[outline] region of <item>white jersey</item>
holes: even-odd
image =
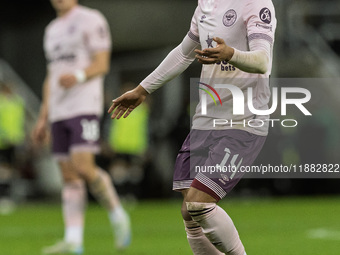
[[[188,35],[191,39],[200,43],[202,49],[215,47],[216,43],[211,39],[214,37],[219,37],[223,39],[227,45],[241,51],[250,51],[249,42],[256,39],[264,40],[270,43],[271,47],[271,52],[274,41],[274,34],[276,27],[275,11],[271,0],[199,0],[199,4],[192,19],[190,31]],[[268,109],[268,104],[270,96],[269,84],[268,80],[262,80],[270,76],[272,59],[270,55],[270,66],[266,74],[255,74],[244,72],[226,62],[212,65],[203,65],[202,69],[201,78],[201,87],[209,91],[207,85],[214,87],[218,84],[231,84],[241,89],[244,95],[244,115],[233,115],[233,97],[228,89],[215,89],[221,98],[222,105],[216,105],[211,97],[207,95],[207,111],[202,113],[202,96],[205,91],[200,90],[200,100],[193,118],[193,129],[199,129],[203,130],[214,129],[212,119],[222,119],[230,121],[246,123],[252,119],[267,119],[269,116],[256,116],[248,109],[247,100],[247,88],[253,87],[253,104],[256,109],[261,110]],[[244,130],[259,135],[266,135],[268,131],[268,121],[261,127],[255,128],[242,124],[230,126],[226,125],[219,127],[222,129],[235,128]],[[211,94],[216,97],[212,91]]]
[[[48,66],[50,92],[49,103],[49,118],[51,122],[72,118],[81,115],[102,115],[103,107],[103,76],[96,77],[67,89],[60,86],[59,81],[60,75],[73,73],[77,70],[84,69],[90,65],[93,54],[103,51],[107,51],[111,49],[111,38],[107,22],[103,15],[96,10],[78,5],[64,16],[57,18],[50,23],[45,30],[44,43],[44,48]]]

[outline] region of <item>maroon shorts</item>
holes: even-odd
[[[222,199],[226,194],[232,190],[242,177],[244,173],[239,170],[244,166],[250,166],[255,160],[262,148],[267,136],[260,136],[241,130],[234,129],[222,130],[197,130],[193,129],[187,137],[182,146],[178,154],[176,161],[173,182],[173,190],[177,191],[191,187],[201,190],[218,200]]]
[[[95,153],[99,152],[100,124],[100,118],[95,115],[84,115],[65,120],[54,122],[52,124],[52,152],[54,156],[59,157],[68,157],[69,154],[74,151],[89,151]]]

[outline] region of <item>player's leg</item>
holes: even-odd
[[[265,141],[265,137],[256,135],[240,130],[216,130],[208,132],[202,145],[200,137],[204,134],[198,132],[196,139],[189,141],[193,144],[197,143],[205,148],[205,152],[200,151],[200,155],[207,155],[204,164],[197,164],[197,161],[190,161],[196,166],[205,166],[209,167],[216,166],[229,166],[234,167],[228,172],[217,171],[197,173],[185,198],[187,209],[192,218],[202,227],[204,233],[214,246],[224,253],[232,255],[245,255],[245,250],[233,222],[227,213],[220,207],[216,203],[232,190],[242,177],[243,173],[236,170],[241,166],[248,166],[252,164],[260,151]]]
[[[202,229],[197,222],[193,221],[190,215],[187,210],[185,201],[183,202],[182,209],[182,215],[185,227],[188,242],[192,250],[194,255],[218,255],[223,254],[215,248],[207,238],[202,231]],[[192,182],[192,178],[190,176],[190,153],[189,149],[190,133],[182,145],[182,146],[177,157],[175,166],[173,188],[174,190],[182,192],[184,198]]]
[[[223,166],[230,166],[251,165],[257,156],[265,141],[265,137],[257,136],[244,131],[236,130],[218,130],[214,131],[192,130],[190,140],[185,148],[190,148],[190,152],[185,160],[186,163],[175,169],[174,182],[174,189],[183,188],[188,186],[188,180],[192,179],[189,190],[185,195],[186,209],[193,220],[201,226],[204,233],[214,246],[224,253],[234,255],[244,255],[245,253],[237,231],[232,221],[228,215],[223,209],[216,205],[216,202],[223,198],[238,182],[242,176],[242,173],[235,171],[224,174],[214,172],[212,176],[208,173],[196,173],[196,166],[203,166],[210,167],[218,165]],[[181,178],[187,181],[176,183],[176,180]],[[177,159],[181,157],[181,151],[180,153]],[[185,216],[185,208],[183,208],[184,214]]]
[[[70,161],[61,161],[59,164],[62,171],[63,180],[62,199],[63,216],[64,220],[65,228],[65,233],[64,238],[65,242],[75,244],[81,248],[83,243],[84,221],[84,215],[87,197],[86,188],[85,183],[79,175],[73,171],[72,166]]]
[[[191,216],[187,210],[187,206],[185,201],[183,201],[182,207],[181,211],[185,227],[185,230],[187,234],[187,239],[192,250],[194,255],[221,255],[225,253],[220,252],[210,241],[203,232],[202,228],[199,224],[199,223],[193,220]],[[189,189],[186,189],[182,191],[183,197],[185,198]]]
[[[64,240],[60,242],[55,245],[45,249],[45,254],[57,254],[61,253],[82,254],[83,250],[84,217],[87,196],[86,191],[85,182],[72,170],[72,166],[69,160],[61,160],[59,164],[62,174],[63,179],[62,196],[62,207],[64,223]]]
[[[95,162],[95,153],[99,152],[99,118],[96,116],[81,116],[68,121],[68,126],[71,131],[71,145],[70,145],[72,165],[77,173],[84,178],[88,185],[91,193],[108,212],[110,220],[114,228],[116,238],[115,238],[117,248],[122,249],[129,245],[130,241],[130,221],[128,216],[121,204],[119,198],[108,173],[97,166]]]
[[[130,227],[130,222],[129,217],[121,205],[120,200],[111,180],[111,178],[108,173],[98,167],[95,163],[94,155],[90,152],[80,151],[72,151],[72,161],[75,167],[77,172],[86,180],[89,187],[90,192],[103,207],[108,211],[109,217],[115,232],[115,236],[116,244],[117,248],[122,249],[128,246],[130,242],[131,238]]]
[[[85,182],[81,176],[76,171],[70,159],[59,160],[59,164],[62,174],[63,179],[62,198],[62,204],[64,224],[64,237],[63,241],[59,242],[52,246],[46,247],[43,251],[44,254],[82,254],[83,250],[84,215],[87,195],[86,190]]]
[[[194,221],[201,227],[203,232],[207,238],[222,254],[237,255],[245,255],[245,250],[241,241],[237,230],[228,214],[220,207],[215,203],[217,202],[215,198],[204,192],[191,187],[187,193],[184,200],[187,208],[187,211]]]
[[[77,254],[82,254],[83,248],[84,214],[87,196],[86,191],[85,183],[79,175],[74,170],[69,157],[68,152],[69,142],[67,132],[65,128],[64,122],[59,122],[52,124],[52,134],[53,138],[52,151],[58,162],[62,175],[63,180],[62,195],[62,207],[64,223],[64,240],[52,246],[43,249],[43,254],[60,254],[64,253]]]

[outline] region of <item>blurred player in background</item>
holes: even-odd
[[[157,68],[133,90],[126,93],[114,100],[109,112],[112,118],[126,117],[151,93],[181,73],[196,59],[203,64],[201,75],[200,88],[213,88],[217,84],[232,84],[243,91],[245,98],[247,98],[247,88],[252,87],[253,91],[253,104],[257,110],[267,110],[270,94],[268,80],[271,71],[274,34],[276,26],[275,11],[271,0],[245,0],[233,1],[211,0],[198,0],[198,6],[192,19],[190,30],[180,45],[171,52]],[[223,103],[217,108],[212,99],[205,97],[207,108],[206,113],[202,112],[203,104],[202,100],[204,92],[200,90],[200,100],[193,118],[193,126],[177,157],[174,175],[173,189],[182,192],[184,198],[182,213],[189,243],[194,255],[212,255],[216,254],[245,255],[245,249],[233,222],[226,212],[215,204],[221,199],[236,185],[243,175],[239,172],[228,175],[213,176],[208,173],[197,173],[194,177],[190,172],[190,166],[204,166],[229,165],[233,166],[250,165],[254,162],[264,143],[268,132],[268,123],[260,127],[254,127],[241,125],[221,126],[217,129],[213,127],[213,119],[223,119],[241,121],[262,118],[268,118],[268,116],[256,116],[251,113],[245,100],[245,115],[233,115],[233,98],[229,89],[216,89]]]
[[[86,201],[86,183],[91,193],[108,211],[115,234],[116,247],[120,249],[127,247],[130,242],[130,225],[129,218],[121,204],[108,173],[98,167],[95,162],[95,153],[99,152],[100,122],[103,106],[103,83],[104,75],[109,71],[111,43],[109,28],[106,20],[100,12],[78,5],[78,0],[51,0],[52,5],[56,11],[58,17],[46,27],[44,39],[44,48],[47,60],[47,75],[43,85],[43,100],[38,121],[33,132],[33,139],[38,144],[42,144],[46,138],[48,133],[49,122],[51,123],[52,151],[58,162],[63,176],[62,202],[65,231],[64,240],[42,251],[46,254],[57,254],[61,253],[82,254],[83,250],[84,213]]]
[[[15,197],[13,194],[14,189],[12,188],[14,180],[19,176],[20,159],[17,154],[18,147],[24,143],[25,139],[25,105],[23,99],[13,91],[13,87],[10,84],[0,81],[0,214],[10,213],[15,207]]]

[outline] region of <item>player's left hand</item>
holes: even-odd
[[[213,39],[217,44],[217,46],[213,48],[209,48],[202,50],[197,50],[196,48],[195,52],[197,53],[196,58],[201,64],[214,64],[221,61],[226,61],[228,62],[232,57],[234,53],[234,49],[230,47],[226,44],[224,40],[218,37],[214,37]]]
[[[63,88],[67,89],[72,87],[77,84],[77,80],[74,74],[65,74],[60,76],[59,83]]]

